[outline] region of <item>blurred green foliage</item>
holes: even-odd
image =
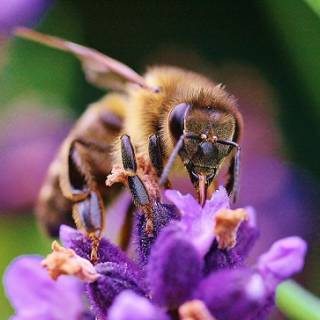
[[[76,78],[81,76],[78,63],[72,56],[51,49],[44,46],[16,38],[11,41],[7,55],[8,63],[1,71],[0,76],[0,85],[1,89],[0,102],[0,108],[5,108],[6,104],[19,99],[27,99],[30,97],[36,96],[39,102],[45,105],[69,108],[72,113],[72,106],[77,105],[77,96],[78,88],[75,86]],[[79,16],[68,3],[61,3],[53,8],[43,22],[41,26],[41,30],[48,33],[60,34],[64,33],[65,37],[75,39],[75,41],[82,42],[81,35],[81,26]]]
[[[318,0],[305,0],[306,3],[309,4],[312,9],[319,15],[320,15],[320,1]]]
[[[309,169],[319,180],[320,174],[319,166],[316,159],[319,157],[319,151],[315,146],[315,141],[318,141],[320,137],[319,122],[320,118],[320,94],[319,90],[320,78],[320,65],[319,61],[320,47],[319,37],[320,33],[320,22],[319,18],[304,1],[295,0],[271,1],[265,0],[263,8],[268,20],[268,25],[274,36],[273,41],[277,48],[278,53],[277,56],[280,62],[277,66],[279,72],[283,73],[283,77],[279,74],[280,80],[285,82],[279,82],[279,94],[283,97],[282,116],[282,125],[287,141],[292,159],[305,168]]]
[[[217,65],[235,61],[257,67],[274,88],[280,101],[279,120],[285,137],[286,151],[289,159],[309,171],[319,179],[320,173],[318,162],[319,151],[315,144],[320,138],[319,122],[320,118],[320,40],[320,36],[319,1],[286,0],[240,1],[213,1],[164,2],[94,1],[81,0],[74,2],[59,0],[53,7],[39,28],[42,31],[60,36],[98,49],[128,64],[139,71],[144,71],[144,60],[153,52],[167,45],[177,45],[182,48],[193,49],[209,61],[213,61]],[[8,63],[0,74],[0,111],[16,99],[36,95],[44,105],[66,108],[72,113],[79,114],[89,102],[96,100],[102,92],[85,83],[79,64],[74,58],[64,53],[20,40],[13,40],[9,47]],[[49,244],[39,232],[31,215],[13,215],[0,215],[0,275],[11,259],[18,255],[31,253],[44,254],[48,252]],[[0,294],[1,319],[6,319],[11,311],[1,289]]]
[[[296,75],[297,83],[308,96],[310,100],[310,106],[313,110],[306,110],[305,106],[301,106],[301,112],[312,112],[319,120],[320,116],[320,97],[319,93],[320,73],[319,55],[320,51],[319,32],[320,32],[319,17],[302,1],[283,0],[285,1],[266,1],[265,9],[267,14],[270,18],[270,24],[275,31],[275,39],[278,43],[278,47],[283,53],[291,66],[292,72]]]

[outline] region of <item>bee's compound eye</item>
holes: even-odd
[[[175,106],[171,112],[169,116],[169,128],[172,135],[177,141],[179,138],[183,133],[184,127],[184,123],[185,115],[186,111],[189,106],[189,105],[185,103],[181,103],[181,104]]]

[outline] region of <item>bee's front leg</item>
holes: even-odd
[[[160,138],[158,134],[154,134],[149,137],[149,157],[153,167],[155,170],[159,178],[160,178],[163,172],[164,166],[164,162],[163,160],[164,156],[162,150],[161,142]],[[167,177],[164,186],[167,190],[171,188],[171,184]]]
[[[149,157],[153,166],[157,173],[158,177],[162,177],[161,176],[163,169],[163,156],[162,149],[159,136],[156,134],[154,134],[149,137]]]
[[[146,188],[143,182],[137,174],[137,164],[134,149],[129,136],[124,134],[121,138],[121,149],[122,161],[123,167],[127,172],[128,185],[133,198],[134,204],[143,211],[146,216],[147,220],[147,231],[152,237],[153,229],[153,219],[152,202],[150,198]]]
[[[87,145],[75,140],[70,143],[66,168],[62,173],[60,177],[60,183],[62,191],[65,197],[72,201],[73,205],[73,217],[78,229],[83,229],[92,240],[92,247],[91,258],[92,262],[96,262],[98,258],[97,252],[104,225],[104,208],[103,201],[94,177],[91,172],[90,161],[88,156],[90,153]]]
[[[236,153],[232,160],[228,170],[229,178],[226,185],[226,189],[233,202],[236,202],[238,198],[239,193],[240,163],[240,148],[238,145]]]

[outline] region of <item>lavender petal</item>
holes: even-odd
[[[278,284],[292,276],[294,274],[302,270],[307,249],[307,245],[305,241],[298,237],[293,236],[276,241],[271,247],[268,252],[260,256],[257,264],[257,268],[266,280],[267,281],[269,290],[273,292]]]
[[[167,227],[162,231],[153,248],[147,268],[147,276],[151,294],[155,302],[161,306],[166,306],[170,308],[176,308],[191,297],[194,289],[201,279],[202,263],[201,257],[195,247],[187,239],[176,224]]]
[[[206,215],[214,213],[222,209],[229,209],[230,207],[230,202],[228,194],[225,188],[221,186],[220,186],[218,190],[213,193],[210,199],[207,200],[203,209],[203,214]]]
[[[60,320],[65,319],[77,319],[86,311],[83,300],[84,287],[78,279],[69,277],[62,277],[55,281],[51,279],[46,271],[41,265],[42,257],[36,256],[24,256],[16,259],[10,264],[4,276],[4,285],[7,295],[13,306],[16,312],[16,319],[51,319],[54,314],[54,319]]]
[[[265,285],[263,278],[259,273],[255,273],[253,270],[246,268],[239,268],[231,270],[224,270],[212,273],[211,275],[203,280],[195,293],[195,298],[200,299],[205,302],[211,313],[218,319],[238,320],[239,319],[246,320],[257,319],[256,316],[266,303],[269,297]]]
[[[193,196],[189,194],[183,195],[178,191],[174,190],[166,190],[165,193],[165,197],[173,203],[177,208],[180,212],[182,217],[186,217],[190,216],[192,217],[198,214],[202,209],[198,202],[195,200]]]
[[[214,218],[216,213],[221,209],[225,208],[229,208],[229,199],[226,191],[222,186],[213,194],[211,199],[206,201],[204,208],[203,209],[191,195],[182,195],[178,192],[174,190],[166,190],[165,196],[175,204],[181,213],[181,219],[179,222],[184,231],[188,236],[190,240],[197,249],[201,256],[205,256],[209,250],[215,237],[213,230],[214,230],[215,220]]]
[[[133,292],[128,290],[121,293],[115,300],[109,311],[108,316],[108,320],[169,320],[168,316],[159,308],[153,305],[150,301],[143,297],[138,295]]]

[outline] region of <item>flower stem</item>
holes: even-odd
[[[276,303],[281,312],[285,314],[289,319],[300,320],[320,320],[320,299],[315,296],[303,288],[298,284],[295,281],[289,280],[280,285],[277,290],[276,295]]]

